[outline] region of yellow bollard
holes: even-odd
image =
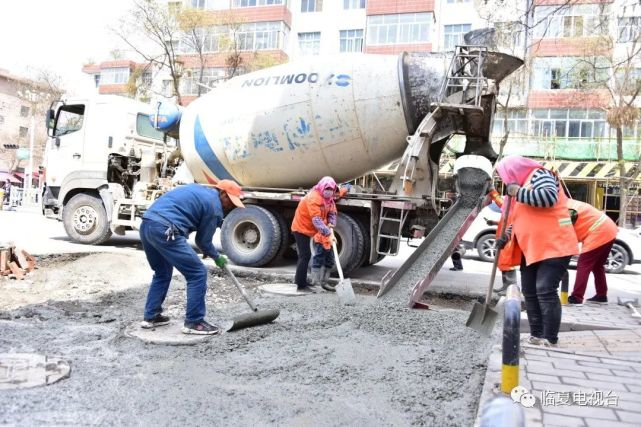
[[[567,271],[566,271],[561,281],[560,300],[560,301],[562,305],[567,305],[568,303],[568,297],[569,279],[569,275]]]
[[[504,319],[502,349],[502,362],[501,391],[506,394],[510,394],[513,388],[519,385],[519,360],[520,338],[521,298],[518,286],[514,285],[510,285],[507,290],[506,295],[506,300],[504,306]]]

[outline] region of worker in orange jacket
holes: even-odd
[[[607,283],[604,265],[609,255],[618,231],[617,224],[603,212],[586,203],[570,199],[567,204],[574,226],[578,241],[582,243],[580,256],[578,261],[576,278],[572,293],[568,298],[568,304],[582,304],[590,273],[593,273],[596,291],[596,295],[585,301],[593,303],[607,303]]]
[[[507,200],[506,203],[512,203],[508,220],[507,239],[499,239],[496,246],[502,248],[510,241],[518,246],[522,254],[520,263],[521,283],[531,334],[529,342],[536,345],[557,346],[562,310],[557,290],[561,279],[567,270],[570,258],[578,253],[578,242],[567,209],[567,197],[562,189],[557,175],[536,161],[519,156],[508,156],[497,163],[496,169],[506,188],[507,194],[513,201]]]
[[[326,283],[333,265],[333,257],[330,241],[329,249],[326,249],[329,238],[333,235],[332,228],[336,225],[337,213],[335,198],[338,187],[334,179],[327,176],[321,179],[299,203],[295,213],[291,228],[296,241],[298,252],[298,259],[295,280],[298,290],[304,292],[313,292],[317,285]],[[312,270],[312,282],[307,282],[307,269],[311,258],[310,241],[316,234],[320,235],[315,241],[315,255]]]

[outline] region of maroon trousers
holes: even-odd
[[[577,265],[577,269],[576,278],[572,294],[576,299],[583,300],[587,285],[590,273],[593,273],[594,277],[596,292],[596,296],[607,296],[607,284],[604,265],[607,259],[614,242],[613,240],[605,244],[590,251],[580,254]]]

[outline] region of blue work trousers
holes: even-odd
[[[144,315],[144,319],[151,319],[158,314],[162,313],[162,305],[166,297],[172,276],[174,266],[185,278],[187,283],[186,287],[187,299],[185,322],[195,323],[203,320],[206,313],[205,296],[207,288],[207,269],[188,242],[185,236],[176,233],[173,239],[167,237],[167,226],[155,221],[144,219],[140,231],[140,235],[145,253],[149,264],[154,272],[153,278],[148,292]]]
[[[334,266],[334,257],[332,248],[327,249],[320,243],[314,242],[314,254],[312,260],[312,268],[316,269],[320,269],[321,267],[325,267],[328,269],[332,269]]]
[[[555,344],[558,340],[558,334],[561,322],[562,309],[557,289],[560,282],[567,270],[571,256],[551,258],[527,266],[524,256],[521,263],[521,283],[531,335],[540,338],[544,338]]]

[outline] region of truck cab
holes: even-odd
[[[46,216],[63,221],[68,235],[77,242],[89,244],[99,244],[108,239],[113,231],[123,232],[125,228],[112,223],[117,200],[133,198],[135,184],[140,181],[151,182],[159,177],[163,154],[170,150],[167,145],[167,137],[161,132],[153,128],[149,119],[151,106],[128,98],[108,95],[102,95],[90,98],[71,98],[55,102],[47,113],[47,129],[50,137],[45,148],[45,189],[43,199],[43,211]]]

